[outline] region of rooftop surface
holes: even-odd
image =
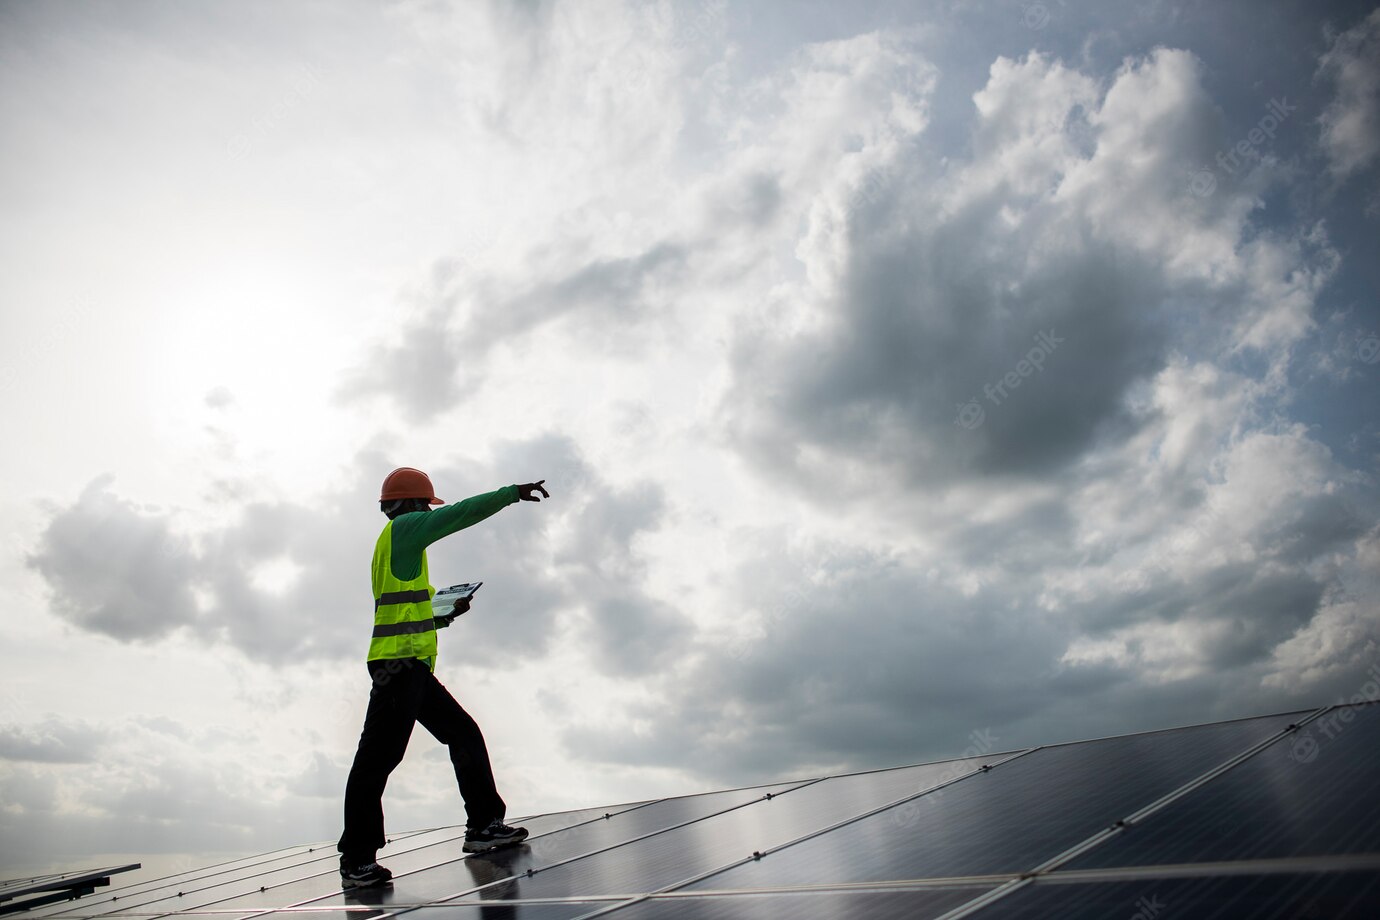
[[[103,892],[19,915],[62,919],[167,917],[207,920],[257,916],[272,920],[369,920],[412,912],[414,920],[477,918],[580,918],[612,914],[619,920],[671,917],[1063,918],[1376,917],[1380,908],[1380,703],[1360,703],[1025,749],[954,760],[514,819],[532,832],[525,845],[475,856],[462,853],[464,827],[443,827],[394,836],[378,859],[396,875],[391,887],[341,892],[333,841],[289,848],[160,879],[119,883]]]

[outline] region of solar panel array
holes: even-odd
[[[297,847],[117,889],[26,914],[70,920],[174,916],[191,920],[262,917],[266,920],[368,920],[409,913],[408,920],[487,918],[566,920],[611,914],[618,920],[661,918],[958,918],[1112,917],[1147,920],[1211,917],[1378,917],[1380,905],[1380,704],[1364,703],[1040,747],[971,758],[524,818],[532,837],[521,846],[475,855],[462,853],[463,827],[433,829],[395,837],[379,857],[396,875],[390,887],[341,892],[333,843]]]

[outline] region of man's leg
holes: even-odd
[[[468,828],[484,828],[493,820],[502,820],[506,815],[506,805],[497,792],[485,741],[477,724],[432,674],[427,674],[427,692],[417,719],[437,740],[448,746],[460,792],[466,807]]]
[[[338,843],[338,850],[353,861],[367,861],[386,843],[382,798],[389,774],[402,760],[418,713],[428,688],[422,676],[431,677],[425,665],[409,659],[369,662],[372,684],[364,725],[346,787],[344,807],[344,831]]]

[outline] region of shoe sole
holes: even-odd
[[[481,853],[520,843],[527,839],[527,835],[493,842],[485,844],[473,844],[467,841],[462,848],[463,852],[470,853]]]
[[[392,884],[392,878],[369,881],[342,879],[342,889],[373,887],[378,887]]]

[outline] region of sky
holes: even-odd
[[[339,836],[343,788],[368,699],[369,575],[382,477],[398,465],[426,469],[447,502],[544,478],[551,499],[513,505],[428,551],[434,583],[485,582],[471,612],[440,636],[439,678],[483,727],[510,817],[1306,708],[1376,695],[1380,663],[1380,251],[1380,11],[1351,2],[613,2],[1,2],[0,16],[0,404],[11,445],[0,457],[0,580],[14,610],[0,621],[0,860],[9,875],[135,860],[167,870]],[[390,830],[464,823],[445,750],[419,728],[384,797]]]

